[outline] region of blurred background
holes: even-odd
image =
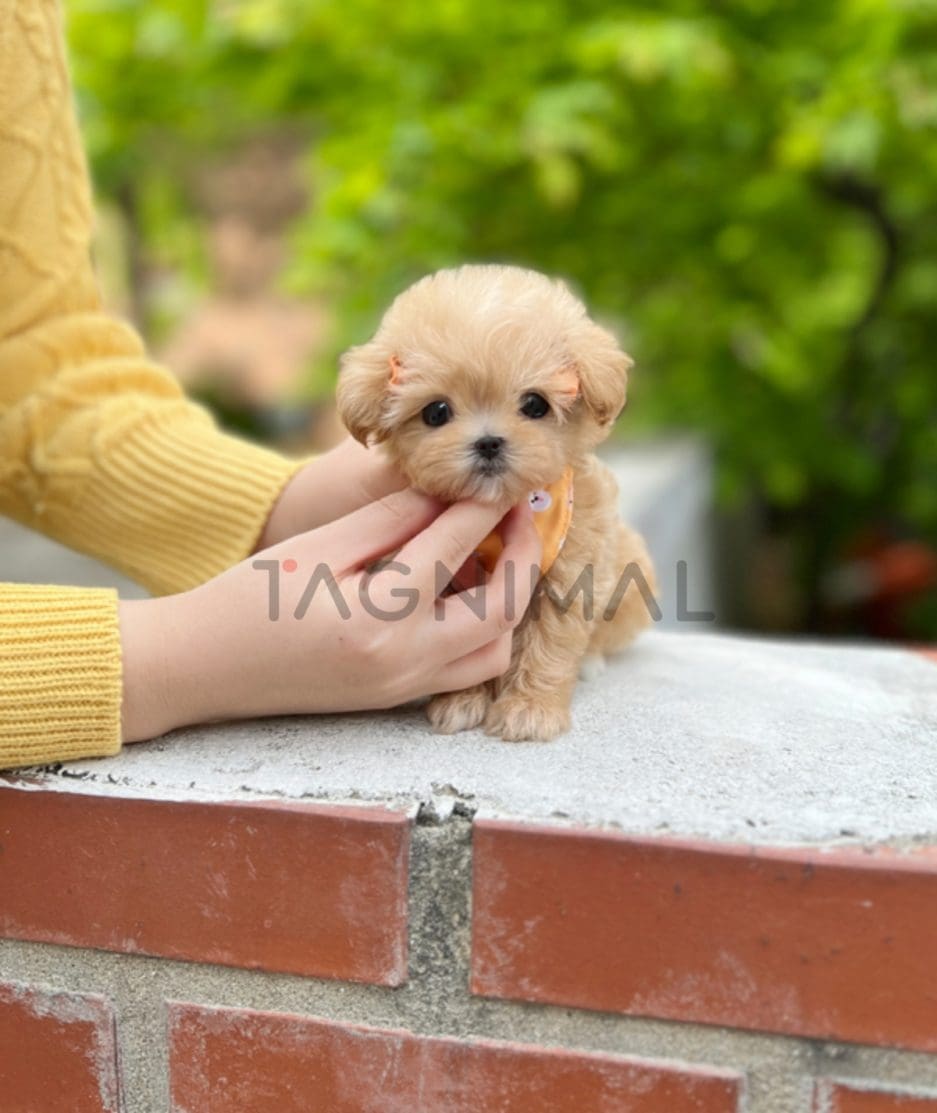
[[[99,206],[98,266],[111,305],[134,319],[157,354],[232,428],[291,450],[327,445],[340,435],[330,403],[339,352],[366,337],[395,293],[429,270],[466,261],[509,261],[567,277],[636,358],[630,407],[619,425],[629,498],[666,538],[658,543],[698,572],[695,605],[712,597],[722,626],[917,641],[937,640],[937,7],[933,0],[748,0],[638,4],[563,0],[66,0],[73,70]],[[680,587],[665,568],[665,592]]]

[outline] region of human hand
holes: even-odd
[[[540,542],[527,504],[509,511],[501,528],[505,548],[488,582],[479,590],[484,603],[477,614],[459,593],[438,599],[447,571],[459,568],[502,517],[505,510],[467,500],[447,508],[413,491],[399,491],[325,526],[280,543],[187,593],[158,599],[120,602],[124,668],[123,734],[126,742],[145,739],[178,727],[207,720],[390,707],[421,696],[470,687],[504,673],[510,661],[512,631],[526,611],[537,577],[529,571],[539,566]],[[378,572],[365,571],[382,555],[400,548],[392,565]],[[273,585],[277,591],[276,618],[271,607]],[[313,591],[310,577],[320,574]]]
[[[367,448],[350,436],[339,445],[307,462],[287,483],[273,507],[255,551],[266,549],[286,539],[336,520],[405,487],[407,481],[379,448]]]

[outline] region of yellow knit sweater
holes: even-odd
[[[58,0],[0,0],[0,512],[73,548],[107,561],[156,593],[177,592],[204,581],[249,554],[278,495],[299,464],[219,432],[208,413],[187,400],[171,374],[149,361],[135,331],[104,313],[88,255],[92,217],[89,178],[74,114]],[[0,768],[113,753],[120,748],[121,666],[115,591],[0,584]]]

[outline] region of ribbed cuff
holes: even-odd
[[[121,429],[108,429],[107,443],[96,446],[94,479],[87,484],[87,494],[70,518],[67,543],[112,564],[157,595],[186,590],[204,582],[249,556],[255,547],[276,500],[291,477],[307,462],[288,458],[217,430],[207,413],[189,402],[154,407],[153,412],[132,414]]]
[[[122,665],[116,592],[111,590],[8,584],[0,585],[0,768],[117,754],[121,746]]]

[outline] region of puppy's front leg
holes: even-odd
[[[578,603],[564,610],[546,593],[541,590],[515,634],[511,667],[504,677],[495,682],[496,696],[484,719],[484,729],[489,735],[498,736],[507,741],[551,740],[570,728],[570,706],[578,675],[579,665],[588,645],[591,628]]]

